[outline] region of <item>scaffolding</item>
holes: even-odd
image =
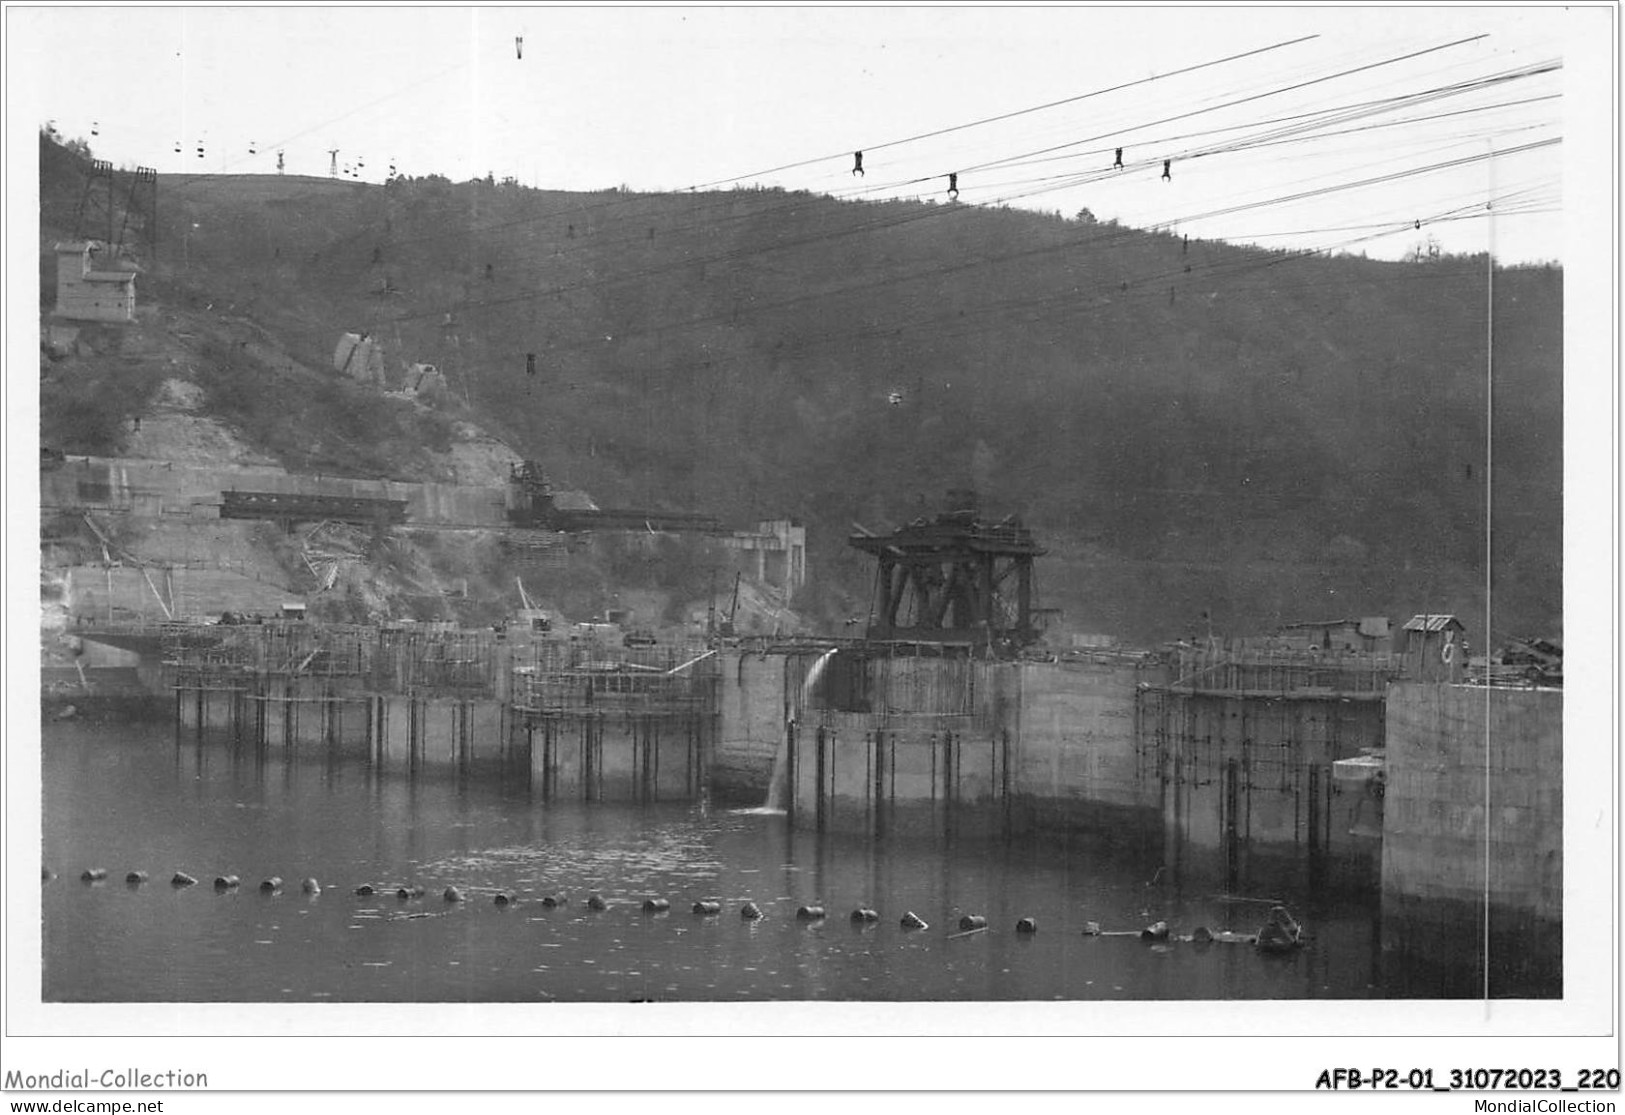
[[[710,714],[716,712],[715,659],[701,644],[672,644],[661,647],[612,647],[596,640],[545,640],[532,643],[527,652],[516,650],[512,672],[512,703],[517,711],[536,714],[601,714],[613,711],[655,715],[674,714]]]
[[[1402,674],[1402,660],[1390,655],[1348,654],[1324,654],[1312,652],[1228,651],[1212,648],[1179,648],[1170,661],[1175,680],[1162,687],[1179,694],[1243,697],[1383,701],[1389,682]]]
[[[368,694],[477,699],[498,696],[500,671],[494,632],[428,630],[284,621],[280,622],[202,625],[174,624],[162,627],[163,662],[172,672],[175,685],[182,688],[254,688],[274,680],[288,682],[316,679]]]

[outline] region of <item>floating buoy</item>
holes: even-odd
[[[1191,937],[1192,942],[1198,944],[1211,944],[1214,938],[1211,931],[1204,926],[1198,926],[1193,931]]]
[[[1256,949],[1262,953],[1283,955],[1294,951],[1301,946],[1298,941],[1289,937],[1281,930],[1272,926],[1268,926],[1257,935],[1254,942]]]
[[[663,912],[670,910],[670,901],[665,898],[656,898],[652,897],[645,900],[642,907],[645,913]]]
[[[959,929],[966,930],[983,929],[987,927],[987,918],[982,915],[963,915],[959,921]]]
[[[877,922],[880,918],[878,912],[870,908],[861,907],[853,910],[851,916],[851,922],[858,923]]]
[[[900,921],[901,928],[908,930],[923,930],[929,928],[928,924],[914,913],[911,911],[905,913]]]
[[[281,890],[283,885],[283,881],[281,877],[271,876],[262,881],[259,888],[262,893],[273,893]]]
[[[240,886],[240,878],[235,875],[223,875],[215,878],[214,883],[214,888],[218,891],[224,891],[236,888]]]
[[[494,904],[499,907],[506,907],[513,903],[513,898],[508,894],[504,892],[498,892],[494,897]]]
[[[375,891],[371,885],[367,884],[361,884],[355,888],[353,893],[357,896],[366,897],[374,895]]]
[[[463,894],[456,886],[447,886],[443,892],[443,900],[447,902],[459,902],[463,900]]]
[[[721,909],[721,905],[720,901],[702,900],[694,903],[692,909],[693,913],[706,916],[713,916],[719,914]]]
[[[402,886],[397,889],[396,894],[398,899],[404,901],[411,898],[424,896],[426,892],[425,888],[420,885],[414,885],[410,887]]]
[[[587,903],[588,908],[595,911],[603,911],[608,909],[608,904],[602,896],[595,892],[589,896]]]
[[[128,873],[125,878],[126,884],[139,885],[147,882],[149,878],[149,874],[144,871],[136,870]]]
[[[320,895],[321,889],[318,880],[313,877],[303,879],[301,886],[304,893],[313,896]]]
[[[1255,946],[1261,952],[1280,954],[1291,953],[1303,945],[1304,933],[1301,926],[1284,907],[1276,906],[1271,911],[1265,923],[1256,935]]]
[[[763,917],[763,912],[758,905],[753,902],[746,902],[740,912],[742,919],[749,920],[757,920]]]
[[[1160,921],[1141,929],[1140,938],[1145,941],[1166,941],[1169,935],[1169,930],[1166,921]]]
[[[107,876],[107,871],[103,868],[90,868],[82,872],[81,876],[81,880],[85,882],[95,882],[105,880]]]
[[[567,900],[564,896],[547,895],[542,898],[541,903],[544,908],[555,908],[566,904]]]
[[[1019,920],[1016,925],[1015,929],[1018,934],[1035,934],[1038,928],[1036,920],[1030,917],[1026,917]]]
[[[197,879],[184,872],[177,871],[172,877],[171,882],[172,886],[179,887],[189,887],[197,884]]]
[[[796,916],[798,920],[818,920],[823,919],[826,915],[825,909],[821,906],[804,906],[797,908]]]

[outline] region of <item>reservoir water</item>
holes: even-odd
[[[1166,920],[1176,937],[1195,928],[1254,932],[1268,907],[1222,898],[1210,881],[1175,878],[1156,853],[1128,844],[1057,835],[945,841],[900,834],[880,841],[791,830],[782,814],[680,803],[648,805],[547,801],[500,776],[374,769],[361,760],[259,751],[154,723],[101,724],[47,723],[43,735],[43,863],[56,874],[43,882],[43,999],[55,1002],[536,1002],[543,1001],[1337,999],[1450,994],[1450,988],[1418,973],[1383,970],[1376,895],[1277,894],[1314,935],[1308,948],[1277,957],[1241,944],[1144,943],[1136,936],[1086,936],[1087,923],[1124,932]],[[955,937],[965,914],[986,916],[987,931]],[[858,906],[876,909],[880,920],[856,925],[848,916]],[[898,920],[912,910],[929,928],[905,931]],[[702,898],[720,902],[716,916],[690,912]],[[647,897],[668,898],[668,912],[644,913]],[[823,920],[797,919],[799,906],[825,908]],[[177,870],[198,878],[197,886],[171,886]],[[219,875],[238,875],[240,886],[217,892]],[[747,901],[764,911],[759,921],[739,916]],[[1036,919],[1037,933],[1014,932],[1021,918]],[[106,869],[104,881],[80,880],[90,867]],[[306,877],[319,881],[319,895],[301,890]],[[126,883],[130,871],[148,872],[146,883]],[[595,890],[609,908],[587,908]]]

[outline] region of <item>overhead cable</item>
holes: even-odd
[[[873,152],[1054,108],[1114,92],[1228,63],[1316,39],[1319,35],[1309,35],[1190,66],[1047,103],[893,140],[864,146],[862,152]],[[697,184],[687,187],[691,191],[709,188],[845,157],[848,152],[842,151],[735,176]]]

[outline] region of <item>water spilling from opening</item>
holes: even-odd
[[[762,812],[783,812],[785,798],[788,788],[788,752],[787,739],[781,739],[775,758],[766,799],[762,808]],[[837,653],[837,648],[832,648],[823,653],[811,666],[801,688],[798,705],[792,713],[792,721],[801,721],[803,712],[810,704],[814,688],[824,672],[830,659]]]
[[[764,803],[758,811],[764,813],[785,813],[784,800],[786,795],[788,778],[787,764],[787,744],[782,740],[776,753],[768,790]]]

